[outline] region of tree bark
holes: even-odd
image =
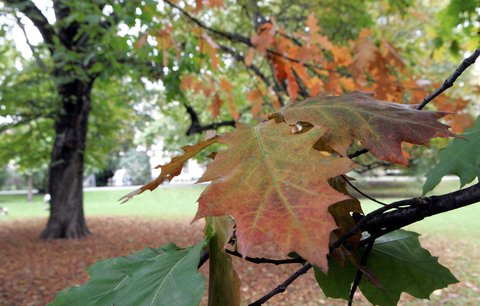
[[[48,182],[48,189],[51,196],[50,207],[51,211],[47,226],[41,234],[41,238],[46,239],[69,238],[81,238],[90,234],[84,217],[83,202],[83,183],[84,155],[86,144],[88,117],[91,106],[91,92],[93,80],[88,81],[76,79],[57,85],[62,105],[62,111],[56,119],[55,126],[56,137],[52,151]],[[66,79],[60,77],[59,80]]]
[[[33,175],[31,174],[29,174],[28,179],[28,188],[27,197],[27,201],[30,202],[32,201],[33,193]]]

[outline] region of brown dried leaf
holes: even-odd
[[[134,196],[142,193],[147,190],[153,191],[155,189],[167,179],[170,181],[176,176],[178,176],[181,172],[185,162],[207,147],[219,141],[219,137],[216,136],[209,139],[205,140],[193,145],[184,146],[182,149],[185,153],[181,155],[174,157],[168,164],[164,165],[160,165],[156,167],[161,169],[160,175],[154,180],[150,182],[138,189],[126,195],[122,196],[119,200],[122,204],[128,201]]]

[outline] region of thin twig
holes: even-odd
[[[367,198],[381,205],[386,206],[387,204],[376,199],[370,196],[363,192],[351,183],[345,176],[346,175],[341,175],[341,176],[348,185],[357,192]]]
[[[302,258],[298,258],[282,259],[281,260],[266,258],[259,257],[255,258],[246,256],[244,259],[242,255],[236,251],[233,251],[228,249],[224,249],[226,253],[237,257],[242,258],[247,261],[257,264],[263,264],[265,263],[277,265],[290,264],[300,263],[304,263],[306,261]]]
[[[245,61],[245,57],[231,47],[220,44],[218,44],[220,50],[230,54],[236,61],[242,63],[249,69],[255,73],[265,84],[268,88],[270,85],[270,81],[268,78],[259,68],[252,64],[247,64]]]
[[[349,297],[348,306],[352,306],[353,305],[353,301],[354,295],[362,278],[364,272],[360,269],[358,269],[357,273],[351,288]],[[367,263],[368,258],[373,248],[374,243],[376,239],[372,239],[369,243],[362,257],[360,264],[364,267]]]
[[[439,95],[449,88],[452,87],[457,78],[470,66],[473,64],[480,55],[480,48],[474,51],[474,53],[462,61],[462,62],[457,68],[454,73],[451,74],[444,82],[441,87],[436,90],[431,94],[425,98],[417,108],[419,110],[423,109],[427,104]]]
[[[248,305],[251,306],[256,306],[261,305],[268,301],[271,298],[276,295],[285,292],[288,287],[294,281],[299,277],[304,274],[313,267],[310,263],[305,264],[305,265],[290,276],[281,284],[271,291],[256,301]]]

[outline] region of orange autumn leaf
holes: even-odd
[[[154,180],[145,185],[138,189],[120,198],[121,203],[125,203],[133,197],[144,192],[144,191],[149,190],[151,191],[155,189],[166,180],[171,181],[172,179],[180,174],[185,163],[187,161],[194,156],[207,147],[215,143],[218,143],[219,138],[216,136],[209,139],[200,142],[194,145],[189,145],[182,147],[184,154],[174,157],[168,164],[162,165],[157,166],[156,169],[160,168],[161,172],[159,176]]]
[[[249,66],[252,64],[254,56],[254,50],[253,48],[249,48],[249,50],[247,56],[245,58],[245,63],[248,67]]]
[[[376,46],[368,37],[364,37],[360,36],[360,37],[356,44],[355,50],[355,54],[352,60],[352,73],[356,79],[360,79],[366,71],[368,71],[371,64],[375,62],[379,54],[378,48]]]
[[[385,40],[383,40],[381,45],[382,47],[382,54],[383,56],[386,60],[388,62],[392,65],[402,70],[405,68],[405,65],[399,51],[394,45],[389,42]]]
[[[224,5],[223,0],[207,0],[206,2],[208,7],[211,8],[222,8]]]
[[[209,56],[212,68],[217,70],[219,63],[219,61],[217,52],[218,46],[215,42],[207,33],[203,32],[199,41],[199,46],[200,52]]]
[[[328,211],[330,205],[349,198],[330,187],[327,179],[350,171],[354,166],[353,162],[347,158],[323,155],[313,148],[313,144],[327,132],[326,128],[314,127],[306,133],[293,134],[289,125],[269,120],[252,128],[242,124],[238,126],[235,132],[220,137],[218,142],[229,145],[227,149],[218,153],[199,182],[213,181],[199,198],[199,208],[194,220],[210,216],[232,215],[236,223],[239,252],[246,256],[251,247],[270,241],[278,245],[285,253],[296,252],[308,261],[326,271],[328,267],[326,255],[329,251],[328,247],[330,234],[336,227],[335,221]]]
[[[140,49],[147,41],[149,34],[150,33],[146,33],[141,36],[140,37],[135,43],[135,47],[136,49]]]
[[[319,95],[323,87],[323,83],[321,79],[317,77],[315,77],[311,79],[307,86],[311,97]]]
[[[329,41],[328,37],[320,34],[320,28],[318,25],[318,21],[314,14],[315,13],[310,13],[307,19],[306,25],[309,29],[310,39],[310,41],[319,45],[324,49],[332,51],[333,49],[333,44]]]
[[[275,109],[278,109],[282,107],[282,105],[280,103],[279,99],[277,95],[274,95],[273,98],[273,105]]]
[[[287,92],[291,100],[296,100],[296,99],[298,96],[299,86],[297,82],[296,78],[292,70],[291,69],[287,69],[286,71],[287,79]]]
[[[257,117],[260,113],[262,109],[263,100],[263,96],[262,92],[258,89],[254,89],[249,92],[247,96],[247,100],[251,103],[252,106],[251,111],[253,117]]]
[[[192,88],[192,84],[194,83],[195,79],[193,75],[183,75],[181,78],[180,89],[184,91]]]
[[[412,144],[408,143],[402,143],[401,147],[403,156],[408,160],[412,158],[412,154],[410,153],[412,150],[414,146]]]
[[[258,29],[256,34],[251,37],[251,42],[256,48],[260,53],[265,54],[266,50],[270,48],[272,45],[274,41],[274,37],[277,30],[275,25],[271,22],[267,22],[267,23],[262,24]]]
[[[444,95],[439,95],[441,96],[436,97],[432,102],[437,108],[445,111],[454,112],[458,112],[462,110],[469,105],[469,101],[461,98],[457,99],[451,99]]]
[[[195,0],[195,12],[198,12],[202,10],[203,8],[203,0]]]
[[[326,84],[325,82],[324,89],[325,91],[332,94],[337,94],[341,93],[341,89],[339,85],[340,85],[339,80],[339,75],[337,72],[333,71],[329,71],[328,74],[328,80]]]
[[[408,161],[402,156],[401,143],[406,142],[417,144],[427,145],[432,137],[450,137],[456,135],[448,130],[448,126],[441,123],[437,120],[449,113],[443,112],[419,111],[408,105],[381,101],[374,99],[371,95],[356,91],[342,96],[320,97],[310,98],[303,101],[289,104],[280,110],[279,114],[283,116],[287,123],[294,125],[298,122],[307,122],[316,126],[322,126],[330,128],[323,139],[327,144],[344,157],[350,145],[354,140],[358,140],[377,158],[395,163],[406,165]]]
[[[353,80],[354,79],[344,77],[340,77],[339,80],[339,82],[343,88],[347,91],[354,91],[356,88],[356,86]]]
[[[224,91],[228,93],[232,93],[233,89],[233,87],[229,81],[225,78],[222,77],[220,80],[220,86]]]
[[[225,92],[224,96],[226,97],[226,105],[229,112],[232,117],[236,120],[238,120],[240,116],[236,107],[233,95],[233,88],[232,84],[225,78],[223,76],[220,80],[220,88]]]
[[[240,118],[240,114],[239,114],[237,109],[235,105],[235,102],[232,95],[229,95],[226,101],[227,108],[231,116],[236,120],[237,120]]]
[[[274,57],[272,61],[273,63],[273,67],[275,71],[275,76],[280,84],[281,83],[287,78],[287,72],[285,72],[289,69],[288,67],[280,57]]]
[[[309,32],[312,33],[317,33],[321,30],[320,29],[318,25],[318,21],[314,14],[315,13],[310,13],[307,19],[306,24],[309,29]]]
[[[334,57],[334,61],[336,65],[342,65],[347,66],[351,65],[352,61],[352,57],[350,51],[350,49],[346,46],[341,46],[333,45],[330,50],[332,53]]]
[[[471,114],[467,113],[463,113],[459,114],[453,114],[446,117],[445,118],[455,133],[462,133],[467,129],[473,126],[475,122],[475,119]]]
[[[209,106],[209,108],[211,112],[213,118],[217,118],[220,113],[220,109],[223,103],[223,102],[218,94],[215,94],[212,102]]]

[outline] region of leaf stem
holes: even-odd
[[[341,175],[342,179],[344,179],[347,184],[353,189],[360,194],[369,199],[381,205],[386,206],[387,204],[376,199],[368,195],[355,186],[347,179],[345,175]]]
[[[351,288],[349,297],[348,306],[352,306],[353,305],[353,301],[354,295],[362,278],[364,272],[360,269],[358,269],[357,273]],[[373,240],[370,240],[364,254],[363,255],[360,264],[362,265],[366,265],[369,256],[372,250],[375,240],[376,239],[371,239]]]

